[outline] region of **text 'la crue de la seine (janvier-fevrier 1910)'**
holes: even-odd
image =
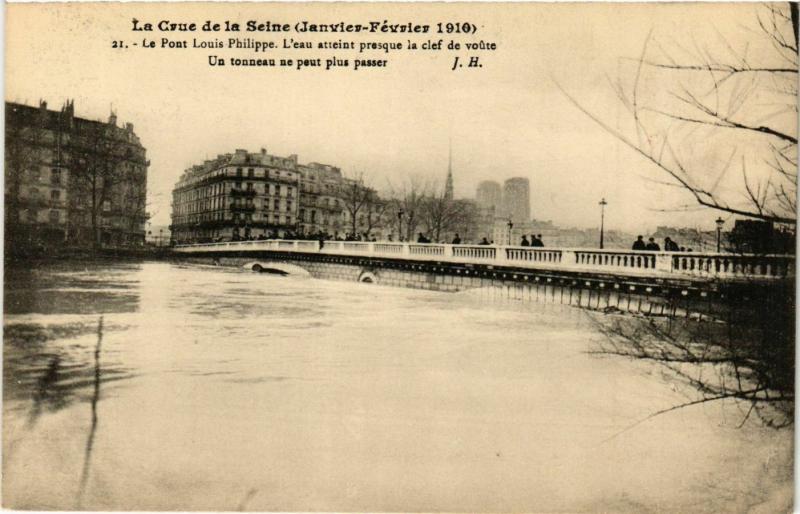
[[[355,33],[385,33],[389,34],[406,33],[444,33],[451,34],[456,33],[473,34],[477,33],[478,27],[472,22],[438,22],[434,24],[420,24],[409,22],[403,22],[395,23],[388,20],[370,21],[363,23],[349,23],[342,21],[331,23],[316,23],[305,20],[298,21],[294,23],[284,23],[265,21],[249,20],[243,23],[226,20],[219,22],[207,20],[202,23],[161,20],[157,22],[146,22],[133,18],[131,31],[158,32],[284,32]]]
[[[283,49],[356,50],[360,53],[371,51],[386,52],[400,50],[494,51],[498,48],[495,42],[482,40],[461,43],[453,39],[436,38],[435,35],[466,36],[476,36],[480,27],[470,21],[438,21],[431,23],[399,22],[388,20],[363,20],[359,22],[347,22],[319,23],[306,20],[287,22],[248,20],[243,22],[227,20],[181,21],[165,19],[152,22],[131,18],[131,31],[135,33],[188,34],[210,34],[227,33],[231,35],[242,33],[261,34],[295,33],[302,34],[365,34],[381,36],[414,35],[430,34],[435,37],[426,41],[364,41],[358,42],[339,39],[335,41],[305,41],[286,38],[280,41],[233,37],[225,39],[215,38],[193,38],[189,40],[174,37],[146,38],[132,45],[145,48],[184,49],[246,49],[257,53]],[[339,55],[325,60],[321,58],[290,60],[227,58],[227,64],[242,66],[275,66],[290,67],[298,69],[324,67],[326,70],[343,65],[350,68],[350,63]],[[477,55],[463,56],[463,60],[455,56],[450,69],[483,67]],[[353,62],[353,70],[364,67],[379,68],[388,66],[388,59],[358,59]],[[216,55],[208,55],[208,64],[212,66],[225,66],[226,59]],[[116,41],[111,45],[115,48],[128,48],[127,42]]]

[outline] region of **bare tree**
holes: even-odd
[[[365,220],[364,225],[365,229],[364,233],[368,238],[374,229],[383,228],[385,215],[389,207],[389,202],[381,198],[375,190],[371,190],[371,194],[369,195],[364,211]]]
[[[359,217],[363,217],[368,211],[372,202],[375,191],[368,186],[365,176],[363,172],[358,172],[351,176],[344,178],[340,192],[340,196],[345,210],[349,215],[351,234],[358,234]]]
[[[466,233],[477,225],[477,211],[471,202],[447,198],[443,190],[433,185],[430,196],[424,198],[421,211],[423,222],[434,241],[440,241],[444,235],[450,235],[459,231]]]
[[[143,208],[145,199],[143,194],[134,194],[134,197],[126,197],[125,188],[130,186],[130,182],[134,173],[130,167],[133,156],[133,149],[129,142],[114,132],[118,129],[111,124],[96,122],[89,122],[78,125],[71,139],[70,150],[71,165],[70,178],[74,183],[76,194],[71,196],[72,203],[71,207],[75,212],[88,208],[92,243],[96,247],[100,246],[104,214],[111,213],[112,201],[116,195],[115,209],[120,212]]]
[[[419,175],[410,175],[402,183],[389,185],[391,204],[390,208],[397,212],[397,229],[400,238],[408,241],[412,241],[422,221],[426,196],[429,186]]]
[[[612,87],[628,114],[632,126],[630,132],[614,127],[561,89],[574,105],[620,141],[653,164],[665,179],[664,183],[684,189],[701,206],[733,214],[774,222],[796,224],[797,166],[797,92],[798,71],[797,4],[761,4],[748,40],[733,42],[719,34],[711,50],[695,41],[692,50],[676,42],[677,50],[667,51],[651,31],[638,58],[632,60],[628,78],[612,82]]]
[[[122,218],[129,234],[139,233],[143,224],[147,221],[149,214],[147,211],[148,206],[146,190],[146,175],[138,170],[133,166],[130,166],[125,169],[122,181],[124,185],[118,195],[118,211]]]
[[[650,317],[625,315],[591,316],[604,336],[589,354],[619,356],[655,363],[661,367],[667,379],[682,382],[698,394],[689,397],[687,401],[653,413],[632,426],[654,416],[697,404],[726,400],[733,401],[742,408],[741,426],[754,412],[767,426],[781,428],[793,424],[794,402],[794,309],[784,303],[789,296],[791,285],[787,284],[783,296],[772,289],[755,286],[748,288],[751,295],[749,302],[729,302],[721,317],[702,320],[672,316]]]

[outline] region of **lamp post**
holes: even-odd
[[[513,225],[511,218],[510,217],[507,224],[508,226],[508,243],[506,243],[510,246],[511,245],[511,241]]]
[[[600,236],[600,243],[599,245],[600,249],[604,249],[604,210],[607,203],[604,197],[599,203],[601,207],[601,213]]]
[[[398,218],[398,240],[402,242],[403,241],[402,226],[402,220],[404,213],[403,209],[400,209],[397,214]]]
[[[717,253],[721,253],[721,234],[722,228],[724,224],[724,220],[720,217],[717,217],[719,218],[715,221],[717,228]]]

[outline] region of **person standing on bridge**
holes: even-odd
[[[526,235],[523,234],[522,237],[520,244],[520,246],[524,247],[528,247],[532,245],[531,244],[528,240],[526,236]]]
[[[667,251],[676,251],[674,252],[680,251],[678,244],[673,241],[672,241],[670,237],[666,237],[664,241],[664,250]]]
[[[633,243],[632,249],[636,251],[643,251],[647,249],[642,235],[638,235],[640,236],[637,236],[637,240]]]
[[[480,241],[479,245],[485,245],[483,246],[490,245],[490,243],[485,236],[484,238],[483,236],[481,243]]]
[[[456,245],[461,244],[461,239],[458,233],[456,233],[454,239],[453,239],[451,244]]]
[[[660,251],[660,247],[655,241],[653,237],[650,237],[648,241],[646,248],[647,251]]]

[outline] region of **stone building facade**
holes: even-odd
[[[344,231],[345,223],[344,205],[341,198],[342,174],[339,168],[324,164],[310,163],[306,165],[298,165],[298,170],[300,174],[300,199],[299,216],[300,234],[309,235],[327,234],[333,236]]]
[[[171,234],[173,243],[188,243],[281,237],[316,238],[345,238],[352,230],[352,214],[354,202],[359,204],[356,217],[356,233],[362,237],[368,232],[371,237],[385,237],[386,202],[378,197],[375,191],[343,176],[339,167],[317,163],[300,164],[296,155],[281,157],[268,154],[265,148],[255,154],[241,149],[185,170],[173,189]],[[359,202],[366,195],[367,201]]]
[[[145,238],[147,170],[146,152],[130,123],[118,127],[115,113],[105,122],[75,117],[73,101],[68,101],[58,110],[48,110],[46,102],[40,102],[39,108],[6,101],[5,156],[4,160],[6,239],[7,247],[49,246],[143,246]]]
[[[298,230],[299,219],[300,175],[296,155],[281,157],[268,154],[265,148],[254,154],[238,148],[234,153],[221,155],[185,170],[173,190],[171,234],[176,243],[195,242],[208,242],[218,240],[235,240],[253,237],[281,236]]]

